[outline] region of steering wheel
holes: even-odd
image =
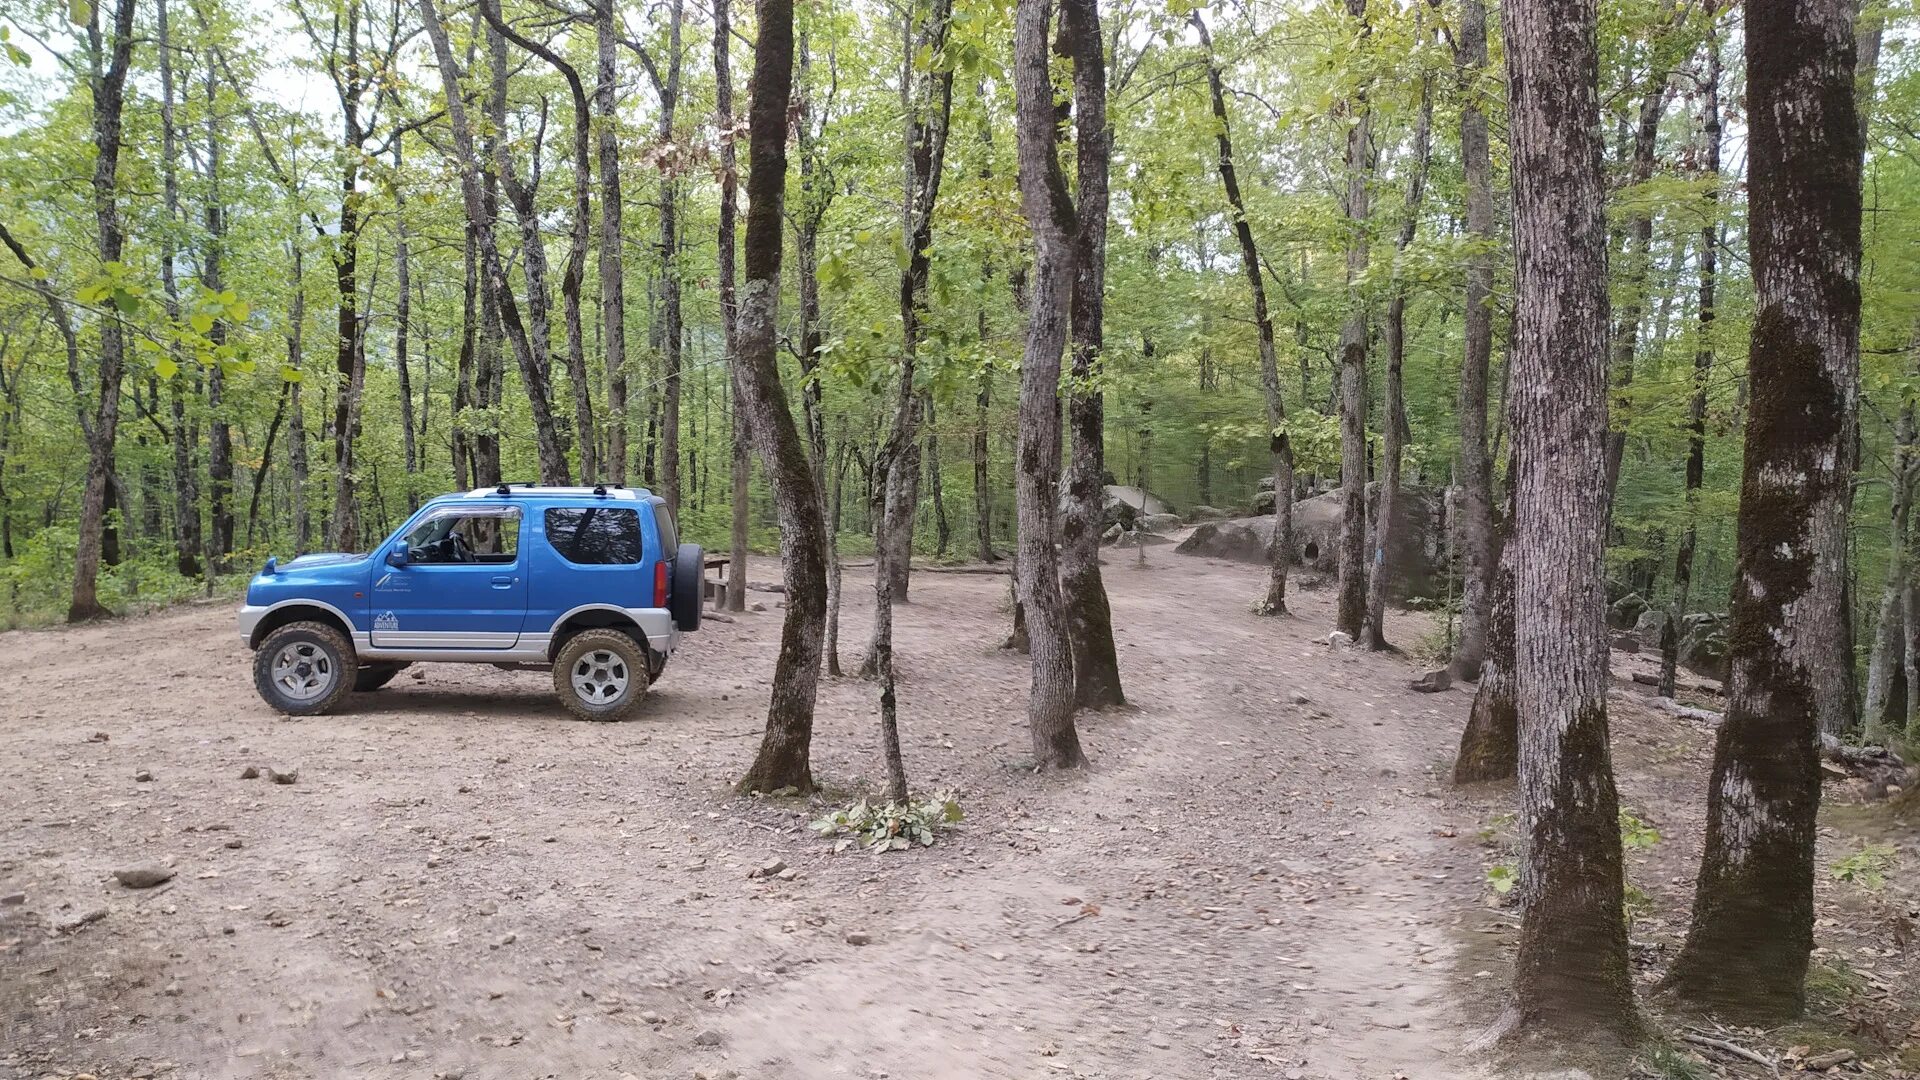
[[[465,539],[459,532],[453,532],[448,535],[450,561],[457,563],[471,563],[476,561],[475,555]]]

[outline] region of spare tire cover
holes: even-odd
[[[670,582],[669,609],[676,627],[682,631],[696,631],[700,627],[703,608],[704,551],[699,545],[686,543],[679,546],[674,559]]]

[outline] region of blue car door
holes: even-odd
[[[528,590],[525,556],[521,549],[521,510],[514,506],[448,506],[429,511],[402,537],[390,544],[387,556],[404,543],[405,559],[384,558],[375,570],[371,592],[372,645],[377,648],[472,650],[510,649],[517,641],[527,608]]]

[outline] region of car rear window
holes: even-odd
[[[657,530],[660,540],[663,559],[673,559],[677,554],[679,544],[677,533],[672,517],[664,502],[654,502],[652,506]]]
[[[643,560],[643,542],[636,511],[630,508],[602,507],[581,508],[548,508],[545,513],[546,532],[550,545],[566,560],[577,564],[592,565],[637,564]]]

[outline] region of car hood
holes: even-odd
[[[300,556],[277,566],[279,570],[310,568],[354,562],[365,559],[367,555],[359,553],[313,553]]]

